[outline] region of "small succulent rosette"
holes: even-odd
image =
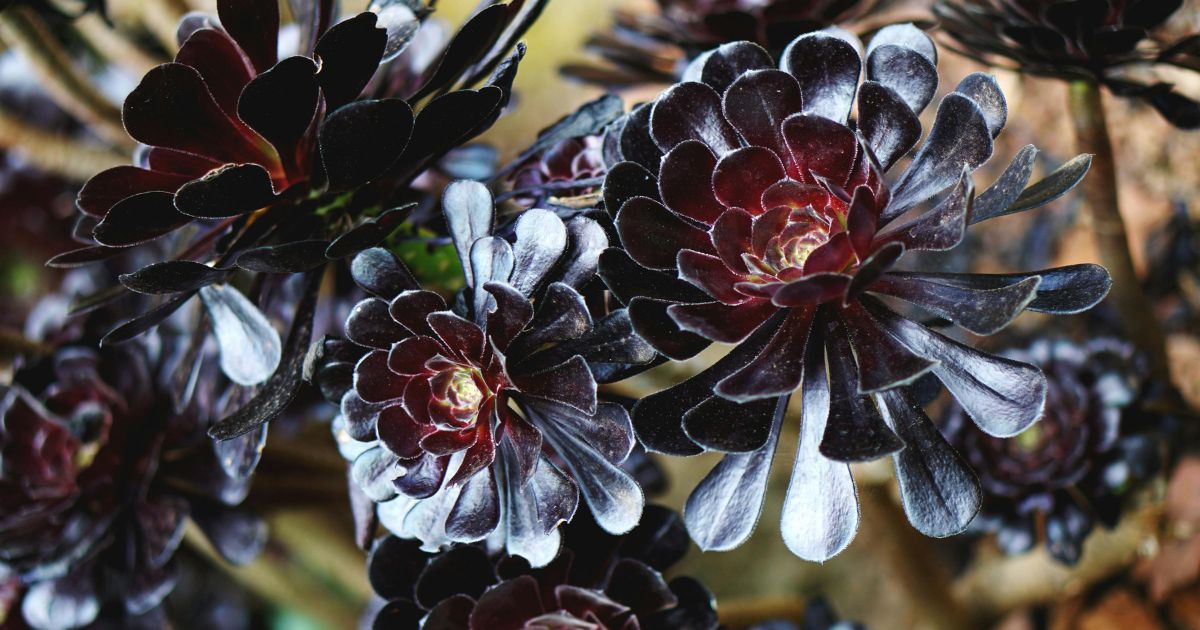
[[[1113,338],[1099,338],[1080,344],[1065,340],[1040,340],[1023,349],[1007,351],[1005,356],[1039,366],[1048,377],[1047,398],[1041,421],[1014,439],[1001,440],[978,431],[965,417],[961,406],[953,403],[944,416],[943,431],[979,475],[984,493],[983,506],[971,529],[995,534],[998,545],[1008,554],[1024,553],[1042,541],[1053,558],[1066,564],[1076,564],[1082,555],[1084,541],[1098,523],[1110,528],[1116,525],[1129,494],[1160,468],[1164,446],[1156,413],[1143,405],[1151,389],[1144,361],[1139,360],[1130,344]]]
[[[581,494],[602,527],[618,535],[637,525],[645,499],[635,479],[620,466],[634,447],[633,428],[623,406],[598,400],[597,385],[655,358],[654,350],[634,333],[624,308],[594,320],[578,290],[593,279],[599,255],[609,242],[596,222],[580,217],[566,223],[551,211],[536,209],[521,213],[512,229],[513,241],[493,236],[494,209],[490,192],[478,182],[460,181],[447,188],[443,200],[446,219],[464,271],[466,287],[449,305],[437,294],[422,290],[395,255],[378,247],[359,254],[351,267],[355,281],[372,296],[357,304],[346,323],[346,340],[326,340],[316,377],[329,396],[340,396],[341,412],[333,427],[359,488],[377,504],[381,523],[399,537],[420,539],[428,549],[486,539],[489,545],[542,567],[556,556],[559,546],[558,526],[573,517]]]

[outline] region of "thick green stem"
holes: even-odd
[[[1149,358],[1155,377],[1169,382],[1169,370],[1163,334],[1152,310],[1152,303],[1146,298],[1133,264],[1125,223],[1120,213],[1115,162],[1099,86],[1092,81],[1077,81],[1070,84],[1069,105],[1079,150],[1093,155],[1091,172],[1082,184],[1083,194],[1089,210],[1092,227],[1103,265],[1108,269],[1113,281],[1110,297],[1126,334]]]

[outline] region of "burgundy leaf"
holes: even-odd
[[[266,71],[275,64],[280,19],[278,2],[274,0],[218,0],[218,15],[224,28],[237,42],[239,46],[246,54],[260,73]]]
[[[721,97],[710,87],[699,82],[684,82],[673,86],[660,95],[653,106],[650,121],[650,132],[655,142],[663,152],[668,152],[681,143],[690,140],[698,140],[708,146],[716,156],[720,156],[737,148],[740,144],[736,133],[726,121],[722,113]]]
[[[858,391],[859,372],[862,368],[856,364],[844,326],[835,319],[827,329],[827,355],[829,368],[830,410],[825,431],[820,446],[820,452],[824,457],[843,462],[870,461],[905,448],[905,444],[888,428],[874,403]]]
[[[113,206],[124,199],[141,193],[154,191],[173,192],[190,179],[189,177],[139,168],[132,166],[118,166],[100,172],[87,181],[79,193],[77,203],[80,210],[91,216],[103,218]]]
[[[270,175],[265,169],[257,164],[228,164],[184,185],[175,194],[174,202],[177,209],[188,216],[205,219],[231,217],[249,213],[271,204],[276,199]]]
[[[819,32],[803,35],[792,42],[783,53],[782,68],[798,80],[806,114],[822,117],[838,123],[844,123],[852,107],[862,64],[857,50],[848,42],[832,34]]]
[[[773,151],[760,147],[746,147],[729,153],[722,157],[716,166],[712,180],[717,199],[727,207],[740,207],[755,215],[760,214],[764,211],[762,204],[763,193],[772,185],[786,177],[783,165]]]
[[[321,64],[317,76],[329,111],[333,111],[356,98],[362,91],[376,71],[383,54],[387,40],[387,31],[376,26],[377,15],[370,12],[364,12],[331,27],[319,40],[314,49],[314,54]]]
[[[725,209],[717,200],[713,186],[713,174],[717,161],[711,150],[702,141],[688,140],[677,145],[663,156],[660,178],[658,182],[658,191],[663,203],[675,213],[705,224],[712,224]],[[609,182],[613,177],[611,173],[605,183],[607,200]],[[615,212],[622,206],[610,206],[610,211]],[[631,174],[627,178],[636,175],[636,169],[630,168]]]
[[[626,202],[617,216],[616,226],[626,250],[635,261],[647,267],[659,269],[675,269],[677,254],[685,248],[707,253],[712,250],[707,233],[692,225],[657,202],[645,197],[637,197]]]

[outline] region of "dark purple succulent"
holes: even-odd
[[[624,115],[624,105],[618,96],[607,94],[585,104],[540,132],[534,142],[497,173],[495,178],[506,180],[508,190],[498,200],[511,199],[522,208],[536,207],[554,209],[567,216],[591,209],[599,204],[599,190],[609,167],[614,164],[616,136],[611,134],[613,123]]]
[[[615,26],[611,31],[593,34],[586,45],[603,59],[603,64],[586,63],[569,65],[562,68],[567,75],[586,81],[618,86],[650,82],[671,83],[676,81],[682,68],[703,52],[727,43],[742,41],[753,42],[777,54],[798,35],[853,21],[881,8],[891,0],[657,0],[658,10],[652,13],[619,10],[614,14]]]
[[[922,136],[918,114],[932,98],[938,82],[933,41],[911,24],[881,29],[866,49],[866,82],[858,84],[863,64],[854,37],[837,29],[800,36],[786,50],[779,71],[766,51],[751,42],[728,44],[701,58],[688,74],[700,79],[677,84],[628,115],[618,140],[625,162],[610,169],[604,188],[605,204],[615,218],[622,245],[601,255],[600,273],[614,295],[627,305],[634,329],[661,353],[674,359],[689,358],[714,341],[737,344],[733,351],[693,378],[642,400],[633,410],[634,427],[647,450],[682,456],[713,450],[729,453],[690,496],[684,518],[702,549],[730,549],[747,539],[757,520],[788,400],[800,389],[804,419],[792,481],[783,509],[783,537],[795,554],[822,561],[848,545],[858,526],[857,500],[848,464],[893,454],[905,510],[919,531],[946,537],[964,529],[979,506],[980,491],[974,475],[904,388],[930,372],[946,386],[983,430],[995,436],[1015,436],[1038,419],[1045,397],[1045,378],[1034,366],[980,352],[901,314],[891,300],[907,302],[976,334],[994,334],[1024,310],[1073,314],[1091,307],[1107,294],[1109,275],[1097,265],[1079,265],[1029,273],[994,275],[899,271],[895,266],[906,251],[945,251],[958,245],[970,224],[1040,206],[1073,188],[1090,162],[1084,155],[1027,189],[1036,149],[1027,146],[991,187],[976,196],[970,174],[988,159],[1007,115],[1003,96],[991,76],[972,74],[942,100],[930,132],[897,177],[886,176]],[[847,120],[857,98],[857,121]]]
[[[276,0],[218,1],[220,24],[210,17],[191,13],[179,26],[181,47],[175,61],[151,70],[124,103],[124,123],[131,136],[145,146],[132,166],[116,167],[92,177],[77,199],[85,216],[79,227],[97,243],[56,257],[51,265],[71,266],[111,257],[172,233],[184,235],[169,259],[121,276],[121,284],[135,292],[163,296],[159,304],[112,331],[105,342],[123,341],[152,328],[198,293],[212,316],[215,305],[236,326],[264,333],[249,336],[248,349],[263,358],[230,378],[243,385],[262,385],[253,401],[213,427],[213,435],[226,440],[253,430],[280,413],[300,388],[303,353],[310,340],[313,300],[302,300],[310,309],[296,310],[286,340],[265,329],[263,312],[294,310],[294,304],[275,304],[279,274],[307,273],[312,294],[323,266],[383,242],[400,226],[422,194],[409,187],[413,180],[447,152],[486,130],[506,106],[523,47],[515,44],[544,2],[494,3],[475,14],[449,43],[433,51],[434,61],[414,92],[362,97],[381,61],[405,52],[428,12],[420,2],[373,3],[371,10],[337,23],[335,1],[297,0],[292,11],[300,33],[299,54],[278,60],[280,13]],[[233,282],[257,287],[250,299],[229,287]],[[121,298],[124,293],[108,290],[94,300]],[[222,364],[236,369],[238,356],[230,356]]]
[[[933,7],[943,31],[957,43],[959,52],[986,63],[999,56],[1011,61],[1017,71],[1072,80],[1083,79],[1105,84],[1116,94],[1144,99],[1174,125],[1183,128],[1200,128],[1200,104],[1174,90],[1171,84],[1160,82],[1147,83],[1128,72],[1134,69],[1168,65],[1195,71],[1200,70],[1200,60],[1189,36],[1174,42],[1163,42],[1151,36],[1151,31],[1161,26],[1183,3],[1178,0],[940,0]]]
[[[387,601],[374,617],[374,630],[398,630],[412,628],[478,630],[510,630],[552,628],[587,628],[595,630],[712,630],[718,626],[711,594],[698,581],[680,576],[668,582],[660,573],[679,560],[687,549],[686,533],[676,514],[660,506],[647,506],[642,522],[625,536],[612,536],[583,514],[565,530],[564,549],[552,564],[533,570],[522,559],[510,557],[493,560],[479,546],[459,546],[436,555],[424,554],[416,543],[390,536],[375,542],[367,568],[376,592]]]
[[[984,492],[983,506],[971,529],[996,533],[999,546],[1008,554],[1023,553],[1042,541],[1051,555],[1062,563],[1075,564],[1081,556],[1083,543],[1097,522],[1112,528],[1120,516],[1123,497],[1157,469],[1162,450],[1151,431],[1153,414],[1141,404],[1148,390],[1145,366],[1129,344],[1112,338],[1099,338],[1080,345],[1066,340],[1040,340],[1025,349],[1006,352],[1005,356],[1038,366],[1049,378],[1045,408],[1040,422],[1013,440],[1001,440],[983,433],[965,419],[962,407],[954,403],[946,412],[942,431],[978,473]]]
[[[19,369],[11,386],[0,387],[0,563],[19,578],[25,590],[20,609],[26,623],[40,630],[78,628],[102,619],[123,627],[146,614],[153,614],[175,584],[174,558],[188,520],[195,522],[227,560],[239,563],[251,560],[265,540],[265,527],[255,516],[237,507],[248,491],[248,457],[254,460],[259,444],[217,449],[205,434],[213,405],[208,392],[220,380],[217,374],[204,375],[191,398],[180,398],[165,382],[180,360],[176,345],[163,336],[150,343],[134,343],[98,350],[80,340],[60,346],[51,356]]]
[[[378,504],[379,520],[396,535],[419,539],[429,548],[484,539],[541,567],[555,557],[559,545],[558,525],[572,518],[581,492],[604,528],[619,534],[637,524],[644,497],[633,477],[619,467],[635,445],[626,409],[597,399],[597,385],[655,357],[653,350],[634,334],[624,309],[593,320],[578,289],[594,279],[598,255],[609,244],[604,232],[593,220],[580,217],[565,223],[551,211],[534,209],[518,216],[512,242],[492,235],[494,208],[486,186],[462,180],[447,187],[442,205],[464,272],[467,287],[449,306],[438,294],[421,290],[404,265],[389,251],[378,248],[359,253],[351,267],[356,282],[372,296],[357,305],[346,322],[346,341],[327,341],[316,380],[342,407],[334,428],[359,487]]]

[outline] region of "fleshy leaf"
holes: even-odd
[[[413,132],[414,119],[411,107],[404,101],[399,99],[357,100],[331,113],[323,124],[319,134],[320,152],[331,188],[335,190],[348,190],[366,183],[385,173],[404,151]]]
[[[874,395],[889,424],[909,446],[893,456],[903,507],[909,520],[917,530],[928,536],[942,538],[957,534],[965,530],[980,508],[982,501],[982,490],[974,472],[958,453],[952,448],[920,407],[912,402],[898,389]]]
[[[776,400],[768,438],[761,448],[751,453],[727,454],[697,486],[687,500],[684,511],[684,518],[689,534],[702,550],[728,550],[738,547],[752,534],[762,510],[770,468],[777,445],[781,424],[787,408],[788,396],[782,396]]]
[[[214,268],[197,262],[181,260],[155,263],[134,272],[121,275],[119,279],[122,285],[136,292],[150,294],[162,294],[192,291],[223,280],[229,274],[228,270]]]
[[[800,435],[792,471],[782,509],[781,534],[789,550],[804,560],[823,562],[838,554],[848,546],[856,534],[860,517],[856,489],[849,464],[829,460],[819,451],[830,409],[830,396],[825,365],[824,341],[819,334],[813,334],[803,352],[805,359]]]
[[[213,329],[220,351],[220,362],[222,370],[233,382],[245,386],[257,385],[267,380],[280,364],[282,345],[278,334],[258,308],[235,288],[227,285],[213,285],[200,288],[200,296],[213,323]]]

